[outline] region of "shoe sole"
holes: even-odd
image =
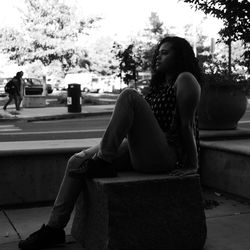
[[[20,250],[39,250],[52,248],[56,248],[65,247],[66,243],[67,242],[63,243],[52,244],[49,246],[34,247],[30,247],[26,248],[28,247],[21,248],[19,247]]]

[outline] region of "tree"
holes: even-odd
[[[229,76],[231,73],[231,47],[233,41],[242,40],[244,43],[246,50],[244,54],[245,58],[249,61],[247,66],[250,72],[249,62],[250,60],[249,46],[250,40],[250,3],[248,0],[220,0],[216,1],[212,0],[183,0],[184,2],[189,3],[198,10],[202,10],[206,14],[211,14],[217,18],[222,19],[224,26],[220,31],[221,40],[227,44],[229,49],[228,54],[228,70]]]
[[[156,12],[151,12],[151,13],[149,17],[147,27],[143,30],[142,34],[137,35],[137,40],[133,41],[133,49],[137,54],[140,58],[141,62],[140,69],[143,71],[149,71],[151,67],[151,61],[154,53],[155,47],[159,40],[169,33],[168,28],[164,27],[164,23],[160,20],[160,18]]]
[[[158,41],[163,36],[164,30],[163,23],[160,19],[157,13],[152,11],[149,17],[149,23],[148,27],[144,29],[145,33],[145,35],[150,41],[154,43]]]
[[[8,55],[9,59],[18,63],[19,64],[23,64],[21,58],[25,56],[26,52],[28,49],[29,44],[24,37],[23,33],[13,28],[2,28],[0,32],[0,44],[1,52]]]
[[[76,45],[76,43],[81,35],[87,35],[88,30],[91,29],[99,18],[77,19],[75,15],[75,9],[68,6],[59,0],[25,0],[26,5],[26,9],[22,10],[22,25],[23,29],[20,32],[13,29],[4,29],[0,38],[1,52],[8,53],[11,60],[15,60],[18,64],[22,64],[29,62],[41,61],[43,65],[47,66],[56,60],[60,62],[65,71],[76,66],[79,62],[83,49]]]
[[[186,24],[184,27],[184,33],[185,39],[187,39],[190,43],[193,48],[195,53],[197,56],[198,58],[199,54],[200,54],[209,49],[209,48],[204,46],[204,44],[207,38],[208,38],[204,33],[203,27],[202,26],[206,18],[203,18],[200,23],[193,25],[195,24]]]
[[[111,37],[107,36],[102,36],[93,42],[88,46],[88,57],[90,64],[90,70],[98,74],[103,75],[112,75],[116,73],[119,66],[119,62],[112,51],[113,49],[113,40]]]
[[[118,76],[122,78],[124,82],[128,85],[131,81],[134,81],[136,88],[136,83],[138,76],[138,72],[141,66],[142,62],[140,54],[136,53],[134,49],[135,49],[134,45],[133,43],[128,45],[124,50],[121,45],[115,42],[113,46],[113,52],[115,53],[116,57],[119,61],[119,66],[120,72]]]

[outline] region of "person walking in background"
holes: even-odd
[[[149,92],[145,98],[134,89],[128,88],[122,91],[117,100],[113,114],[99,145],[87,149],[73,155],[68,162],[60,189],[50,215],[48,223],[32,234],[26,239],[19,242],[19,249],[39,249],[65,243],[65,238],[64,228],[68,222],[76,201],[82,189],[85,178],[104,177],[116,177],[118,171],[123,170],[129,167],[137,171],[149,173],[168,173],[172,175],[184,175],[196,173],[199,165],[199,140],[197,112],[200,97],[202,77],[198,62],[190,45],[185,39],[178,37],[165,37],[157,46],[152,62],[152,76]]]
[[[9,85],[7,92],[8,90],[8,100],[5,104],[3,108],[5,111],[7,108],[7,107],[12,101],[14,98],[15,106],[17,111],[20,110],[20,107],[23,95],[22,93],[23,85],[22,83],[23,71],[20,71],[16,73],[16,76],[11,79],[7,84],[8,85]]]
[[[19,103],[19,109],[21,108],[21,104],[23,99],[24,93],[24,84],[23,73],[24,75],[23,71],[19,71],[21,72],[17,72],[20,74],[19,79],[20,80],[19,83],[20,89],[19,94],[20,92]]]

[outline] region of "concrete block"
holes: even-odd
[[[225,192],[245,198],[250,199],[250,155],[249,140],[232,140],[228,141],[220,141],[202,142],[201,153],[201,166],[200,171],[201,177],[201,181],[203,185]]]
[[[0,205],[19,205],[31,203],[53,201],[56,197],[66,166],[67,161],[71,155],[71,154],[57,152],[52,154],[48,153],[40,154],[32,153],[34,154],[22,154],[9,157],[8,155],[4,156],[1,156],[1,161],[0,174],[1,178],[0,183]]]
[[[100,178],[86,181],[83,186],[83,191],[79,198],[76,207],[76,211],[72,227],[72,236],[88,250],[185,250],[201,250],[204,245],[206,237],[206,224],[203,206],[199,176],[194,175],[181,178],[164,175],[150,175],[133,172],[119,173],[119,177],[113,178]]]
[[[36,96],[24,96],[23,101],[23,107],[27,108],[31,108],[44,107],[46,106],[46,96],[34,95]]]
[[[30,203],[51,202],[55,199],[62,180],[68,159],[75,153],[99,143],[100,138],[89,138],[85,139],[57,140],[25,141],[1,142],[0,157],[1,161],[0,166],[0,206],[11,205],[26,205]]]

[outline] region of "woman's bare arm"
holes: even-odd
[[[194,135],[193,130],[193,125],[195,118],[195,114],[198,107],[199,102],[200,98],[200,92],[201,92],[199,83],[196,79],[192,74],[187,72],[182,72],[178,77],[175,84],[176,85],[177,103],[179,111],[181,122],[181,128],[182,142],[184,147],[187,154],[184,164],[184,169],[197,170],[198,168],[198,158],[196,144]]]

